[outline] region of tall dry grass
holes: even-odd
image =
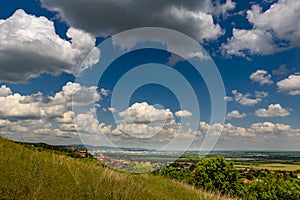
[[[74,199],[122,199],[126,200],[141,199],[203,199],[228,199],[211,192],[206,192],[192,187],[186,184],[176,182],[166,178],[149,174],[129,174],[115,171],[105,167],[95,160],[89,159],[73,159],[62,155],[58,155],[52,152],[41,152],[27,148],[22,145],[11,142],[4,139],[0,138],[0,199]]]

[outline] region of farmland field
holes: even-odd
[[[300,170],[300,163],[289,164],[279,163],[257,163],[253,164],[249,163],[244,163],[246,164],[237,164],[234,166],[238,169],[245,168],[262,169],[267,169],[273,171],[278,170],[293,171]]]

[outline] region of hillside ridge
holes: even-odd
[[[0,137],[0,195],[1,199],[167,199],[228,199],[216,194],[197,189],[191,186],[162,177],[149,174],[132,174],[119,172],[102,166],[100,162],[92,158],[82,159],[75,159],[49,151],[41,151],[35,148],[29,148],[21,144],[17,144]]]

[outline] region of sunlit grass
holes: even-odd
[[[52,152],[41,152],[29,149],[23,146],[0,138],[0,195],[1,199],[167,199],[226,199],[226,198],[213,193],[200,190],[186,184],[176,182],[172,180],[159,176],[154,176],[150,174],[131,174],[115,171],[101,165],[98,161],[90,159],[73,159],[62,155],[58,155]]]

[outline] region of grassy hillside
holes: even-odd
[[[21,145],[5,140],[0,137],[0,199],[167,199],[226,199],[217,195],[199,190],[187,185],[173,181],[163,177],[146,174],[135,175],[118,172],[102,166],[95,160],[87,159],[73,159],[50,152],[40,152],[36,149],[30,149]]]

